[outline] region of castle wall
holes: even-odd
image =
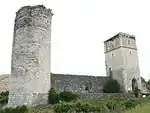
[[[51,87],[58,89],[60,91],[67,90],[72,91],[81,95],[81,97],[85,99],[86,98],[93,98],[98,99],[96,98],[110,97],[112,96],[116,97],[118,95],[119,97],[124,96],[122,97],[127,96],[127,94],[106,94],[102,93],[102,87],[103,87],[105,83],[108,79],[107,77],[96,77],[92,76],[74,75],[56,74],[51,74]],[[9,90],[8,88],[9,74],[5,75],[0,75],[0,92],[4,92]],[[42,93],[35,93],[31,94],[33,95],[32,101],[37,102],[32,104],[36,105],[36,103],[40,103],[41,104],[47,99],[47,95]],[[142,91],[143,93],[147,93],[148,91],[146,87],[146,82],[144,81],[142,81]],[[89,90],[85,90],[85,88],[89,82],[93,83],[91,89]],[[88,82],[86,81],[89,80]],[[36,97],[38,98],[33,98]],[[119,73],[118,75],[120,75]],[[131,85],[130,83],[129,85]]]
[[[22,104],[35,106],[34,105],[33,103],[40,104],[38,100],[38,96],[42,94],[47,94],[47,93],[50,88],[50,71],[50,50],[51,28],[51,18],[52,14],[50,9],[47,9],[43,6],[37,5],[39,6],[27,6],[23,7],[17,12],[15,21],[14,34],[12,53],[12,61],[11,65],[12,65],[10,80],[9,85],[9,93],[10,91],[8,105],[12,106],[13,105],[22,105]],[[47,99],[44,99],[46,100],[42,103],[47,103]]]
[[[73,75],[57,74],[51,74],[51,82],[50,86],[59,90],[60,91],[62,91],[66,90],[71,91],[77,93],[93,93],[91,94],[98,93],[102,93],[102,90],[103,86],[108,79],[107,77],[100,77],[102,76],[97,77],[93,76],[79,75]],[[5,80],[5,84],[1,85],[0,88],[1,89],[0,92],[4,91],[8,91],[9,90],[8,88],[9,82],[8,84],[9,76],[11,75],[5,75],[1,76],[0,74],[0,84],[4,83],[3,80],[4,82]],[[39,96],[43,94],[44,93],[39,93],[38,97]],[[87,89],[86,91],[86,87],[88,87]],[[36,95],[35,93],[32,95]]]
[[[52,87],[53,87],[61,91],[66,90],[78,93],[102,93],[103,86],[106,81],[109,78],[105,77],[100,77],[100,76],[98,77],[81,75],[70,75],[56,74],[52,74]]]

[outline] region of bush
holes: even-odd
[[[132,99],[130,100],[124,101],[123,105],[124,105],[126,109],[128,109],[135,108],[135,107],[137,104],[138,103],[134,100]]]
[[[120,93],[121,92],[120,89],[120,85],[117,81],[117,80],[110,79],[104,84],[103,91],[105,93]]]
[[[65,91],[61,92],[59,96],[60,100],[68,102],[73,100],[77,100],[78,97],[79,99],[79,95],[73,93],[69,91]]]
[[[140,105],[140,103],[146,103],[144,102],[149,101],[147,97],[147,99],[139,98],[137,99],[131,99],[125,100],[127,99],[118,100],[120,99],[116,100],[105,100],[107,99],[101,100],[93,100],[89,101],[91,100],[86,101],[88,100],[83,101],[83,99],[81,102],[81,100],[77,102],[66,103],[64,102],[57,104],[54,105],[54,109],[55,113],[122,113],[123,111],[135,108],[138,105]]]
[[[18,106],[15,108],[10,108],[12,107],[8,108],[2,109],[1,108],[0,113],[27,113],[28,110],[26,106],[22,105],[24,106]]]
[[[48,98],[49,104],[55,104],[61,102],[59,101],[64,101],[69,102],[73,100],[77,100],[75,99],[79,98],[79,95],[73,93],[69,91],[64,91],[60,93],[59,93],[53,88],[51,88],[49,92],[49,94]]]
[[[9,93],[8,91],[4,92],[1,92],[0,95],[0,104],[3,105],[8,103],[8,99]]]
[[[75,103],[66,103],[56,104],[54,107],[54,111],[57,113],[75,113],[73,112],[80,113],[114,113],[112,112],[119,113],[121,112],[115,112],[115,111],[116,110],[114,106],[115,106],[115,104],[111,104],[109,107],[110,107],[113,109],[108,108],[108,107],[106,104],[102,104],[98,103],[92,104],[89,102],[79,102]]]
[[[52,87],[49,91],[48,100],[49,104],[55,104],[59,102],[59,95],[55,89],[53,88]]]

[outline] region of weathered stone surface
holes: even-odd
[[[118,81],[122,86],[124,90],[125,91],[132,90],[132,80],[134,79],[136,80],[138,84],[138,88],[142,90],[141,85],[141,81],[139,65],[138,56],[137,48],[136,43],[135,36],[124,33],[119,33],[114,37],[104,42],[105,52],[105,57],[106,71],[108,76],[110,72],[108,71],[110,70],[112,71],[113,77],[114,79],[118,80]]]
[[[9,77],[11,75],[7,74],[3,74],[5,75],[0,75],[0,92],[3,92],[8,91],[8,87]]]
[[[103,77],[99,76],[95,77],[96,76],[80,75],[74,75],[58,74],[51,74],[51,84],[48,84],[52,87],[57,89],[61,91],[66,90],[67,90],[78,93],[102,93],[102,89],[104,84],[108,79],[107,77]],[[10,89],[8,89],[8,84],[9,84],[8,80],[9,78],[7,77],[11,75],[2,75],[4,76],[0,76],[0,84],[1,84],[4,82],[2,81],[6,81],[4,85],[5,86],[0,86],[0,89],[1,89],[0,92],[2,91],[6,91]],[[24,90],[22,89],[24,88],[20,89],[20,90]],[[23,91],[22,91],[22,92],[26,93]],[[3,80],[1,80],[2,78]]]
[[[66,90],[73,91],[71,92],[77,93],[81,95],[81,97],[86,98],[92,98],[96,99],[96,98],[113,97],[117,96],[122,97],[124,97],[133,96],[129,94],[103,94],[102,92],[102,88],[104,84],[108,79],[107,77],[98,77],[82,75],[74,75],[56,74],[51,74],[51,87],[55,88],[61,91]],[[32,94],[34,98],[31,98],[29,99],[37,103],[33,103],[34,105],[41,104],[45,104],[47,101],[47,93],[32,93],[31,96]],[[1,89],[0,92],[4,91],[8,91],[8,80],[10,75],[6,74],[8,75],[0,75],[0,85],[1,83],[0,88]],[[146,93],[147,92],[146,85],[146,84],[143,80],[142,83],[142,91]],[[85,87],[88,86],[88,83],[92,83],[90,88],[87,91]],[[118,74],[118,76],[122,81],[124,79],[120,78],[122,76],[119,76],[121,74]],[[5,80],[5,84],[2,83],[4,83]],[[26,97],[25,95],[25,97],[24,100]],[[29,101],[28,104],[30,103]],[[36,100],[33,100],[34,99]]]
[[[66,90],[78,93],[102,93],[103,86],[107,79],[108,81],[108,78],[106,77],[96,76],[98,77],[93,76],[81,75],[73,75],[57,74],[52,74],[52,79],[51,84],[52,82],[51,86],[54,88],[56,88],[61,91]]]
[[[52,14],[50,9],[46,9],[44,6],[38,5],[36,6],[26,6],[21,8],[17,13],[15,21],[14,35],[14,39],[12,51],[12,61],[11,65],[12,65],[10,80],[9,85],[9,93],[10,91],[8,105],[20,105],[25,104],[30,106],[30,105],[34,106],[34,103],[39,104],[38,101],[42,99],[37,96],[32,95],[35,94],[37,95],[42,94],[46,94],[50,88],[50,57],[50,51],[51,29],[51,20]]]

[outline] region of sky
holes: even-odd
[[[106,76],[105,67],[105,63],[104,46],[103,41],[108,39],[116,34],[120,32],[131,34],[136,36],[139,60],[140,70],[140,75],[146,79],[146,80],[150,78],[150,23],[150,4],[149,0],[3,0],[1,3],[0,12],[1,16],[0,21],[0,29],[1,33],[0,40],[0,74],[7,74],[11,73],[11,57],[12,45],[13,33],[15,14],[20,7],[27,5],[33,5],[42,4],[46,6],[47,8],[51,8],[54,14],[52,21],[52,30],[51,41],[52,47],[51,51],[52,56],[51,61],[51,71],[54,73],[77,74],[89,75],[98,76]]]

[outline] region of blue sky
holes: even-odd
[[[25,5],[43,4],[47,7],[52,9],[54,14],[52,21],[52,49],[51,68],[53,73],[85,74],[89,75],[100,76],[105,76],[105,64],[104,48],[103,41],[111,37],[119,32],[123,32],[131,34],[136,36],[139,58],[140,68],[141,72],[141,76],[145,78],[145,79],[149,79],[150,71],[150,48],[149,44],[150,38],[150,4],[149,0],[28,0],[24,1],[18,0],[9,1],[11,0],[6,0],[1,2],[0,12],[1,16],[0,21],[0,29],[1,33],[0,42],[0,74],[10,73],[11,65],[11,54],[13,34],[14,21],[15,17],[15,12],[21,7]]]

